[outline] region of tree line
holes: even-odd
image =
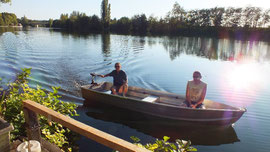
[[[43,27],[51,27],[52,23],[53,20],[51,19],[48,20],[50,21],[46,20],[33,20],[29,19],[25,16],[24,16],[19,19],[17,19],[20,24],[25,27],[27,26],[36,27],[36,26]]]
[[[0,13],[0,26],[16,26],[20,25],[25,26],[33,26],[33,27],[37,25],[39,26],[50,27],[52,25],[52,21],[54,20],[50,19],[49,22],[45,20],[41,21],[42,20],[31,20],[24,16],[20,18],[16,18],[18,17],[16,15],[12,13],[8,13],[4,12],[5,13]]]
[[[261,33],[261,38],[269,38],[270,28],[270,9],[266,10],[262,10],[261,8],[249,6],[244,8],[236,8],[232,7],[226,8],[222,7],[218,7],[207,9],[186,10],[176,2],[173,6],[172,10],[167,13],[165,17],[156,17],[152,15],[148,17],[144,14],[135,15],[131,18],[127,17],[122,17],[119,19],[110,19],[110,4],[108,4],[108,0],[103,0],[101,4],[101,19],[96,15],[88,16],[84,13],[74,11],[70,15],[66,14],[61,14],[60,19],[53,21],[52,27],[63,28],[67,29],[68,31],[83,32],[100,32],[109,31],[113,33],[128,34],[136,34],[167,35],[175,35],[196,36],[201,35],[206,36],[229,37],[250,37],[254,32]]]

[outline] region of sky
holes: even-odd
[[[251,5],[252,6],[260,7],[264,9],[270,9],[270,0],[108,0],[111,5],[111,19],[116,18],[118,19],[124,16],[131,17],[134,15],[144,13],[148,16],[153,15],[157,17],[163,17],[172,9],[173,5],[176,1],[186,10],[187,10],[218,7],[243,7]],[[69,14],[73,11],[77,11],[85,13],[88,15],[96,15],[100,16],[100,10],[101,0],[12,0],[12,4],[0,4],[0,12],[4,12],[15,13],[19,19],[25,15],[29,19],[47,20],[50,18],[55,19],[59,19],[61,13],[67,13]]]

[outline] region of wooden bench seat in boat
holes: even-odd
[[[104,90],[103,93],[107,94],[111,94],[111,90]]]
[[[142,101],[151,102],[155,102],[160,98],[157,96],[150,95],[142,99]]]
[[[145,98],[149,95],[147,94],[139,93],[135,91],[131,91],[129,90],[126,95],[127,96],[133,98],[140,99],[140,100]]]

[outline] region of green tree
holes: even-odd
[[[267,10],[266,9],[262,15],[261,27],[262,26],[263,27],[267,26],[265,25],[270,22],[270,9]]]
[[[180,6],[178,2],[174,2],[176,3],[173,5],[173,8],[170,13],[171,15],[171,17],[176,18],[176,20],[180,22],[181,24],[183,21],[184,16],[186,13],[183,7]]]
[[[240,27],[241,25],[241,20],[242,14],[241,16],[242,10],[242,8],[234,8],[234,12],[232,16],[231,17],[231,27]]]
[[[60,21],[66,21],[68,18],[68,14],[61,14],[60,17]]]
[[[91,31],[99,32],[103,29],[101,28],[102,24],[99,17],[96,15],[94,15],[90,17],[90,26],[89,27],[90,31]]]
[[[210,9],[210,13],[211,13],[210,17],[214,26],[217,27],[221,26],[222,22],[223,12],[224,14],[225,9],[223,8],[219,8],[215,7],[215,8]]]
[[[11,0],[1,0],[1,3],[11,3]]]
[[[199,11],[200,19],[200,26],[202,26],[206,27],[211,25],[210,14],[210,10],[208,9],[202,9]]]
[[[29,25],[29,22],[26,16],[25,16],[21,18],[21,23],[24,27],[25,26]]]
[[[111,12],[111,8],[110,8],[111,6],[108,2],[108,0],[102,0],[101,7],[101,18],[103,26],[104,29],[107,30],[109,29],[110,23]]]
[[[152,14],[148,19],[148,24],[149,32],[152,33],[157,33],[158,31],[158,18],[153,16]]]
[[[131,22],[129,18],[127,17],[122,17],[118,20],[117,20],[115,24],[113,24],[111,28],[115,31],[121,33],[129,34],[131,31],[132,26],[131,28]]]
[[[243,21],[243,26],[247,28],[252,27],[253,13],[253,7],[249,7],[251,6],[247,7],[242,11],[244,12],[242,12],[244,20]]]
[[[148,23],[147,18],[145,14],[140,14],[142,15],[137,15],[133,16],[131,20],[132,26],[132,30],[134,33],[141,34],[146,34],[148,31]]]
[[[0,12],[0,26],[4,26],[5,25],[4,21],[2,17],[2,14]]]
[[[66,28],[67,27],[66,23],[68,19],[68,14],[61,14],[60,17],[60,27],[62,28]]]
[[[49,27],[52,27],[53,23],[53,19],[50,18],[49,21]]]
[[[192,26],[199,26],[199,11],[197,10],[192,10],[188,12],[187,11],[186,19],[187,25]]]
[[[17,18],[15,14],[9,13],[0,13],[0,25],[6,26],[10,26],[11,24],[11,26],[19,24],[18,23]]]
[[[258,27],[260,18],[261,18],[262,14],[262,9],[257,7],[256,6],[253,10],[253,26],[254,28]]]
[[[174,33],[185,24],[185,15],[186,13],[184,9],[180,6],[178,2],[174,2],[176,3],[174,4],[172,10],[167,13],[166,18],[165,18],[168,23],[168,27],[170,31],[170,33]]]
[[[237,20],[236,20],[238,17],[241,17],[241,15],[239,16],[237,13],[236,15],[237,11],[236,9],[232,7],[228,7],[225,11],[223,17],[222,25],[225,27],[235,27],[239,26],[240,20],[240,18]],[[240,12],[241,13],[241,9]]]

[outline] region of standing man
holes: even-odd
[[[188,80],[186,91],[186,103],[188,107],[195,108],[201,108],[205,97],[207,88],[207,84],[203,82],[200,80],[202,77],[200,72],[199,71],[195,71],[193,74],[193,80],[189,81]]]
[[[104,75],[97,75],[103,78],[106,77],[110,76],[113,77],[113,87],[111,88],[112,94],[116,95],[118,94],[122,94],[124,97],[128,90],[128,81],[126,73],[122,70],[121,69],[121,65],[118,61],[116,64],[115,62],[115,71],[114,69],[111,73]]]

